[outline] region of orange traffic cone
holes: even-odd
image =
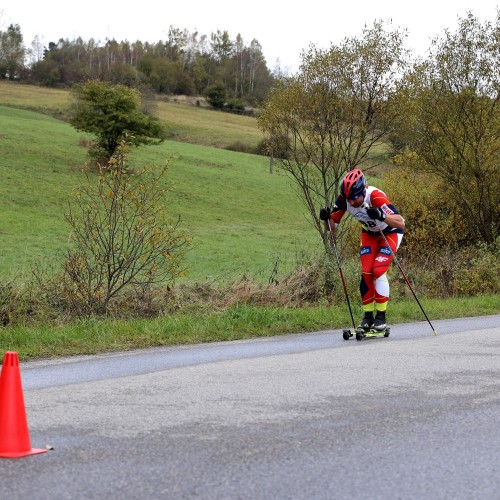
[[[0,457],[7,458],[16,458],[46,452],[48,449],[32,449],[30,441],[22,387],[18,356],[16,352],[6,352],[4,355],[2,369],[0,376]]]

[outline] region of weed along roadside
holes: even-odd
[[[119,351],[160,346],[183,345],[221,341],[227,341],[285,334],[330,330],[340,331],[350,322],[348,313],[342,305],[288,308],[236,305],[217,312],[186,311],[152,319],[141,319],[119,320],[91,318],[58,325],[54,323],[26,326],[13,326],[0,329],[0,351],[17,351],[20,360],[28,360]],[[484,296],[465,299],[425,300],[425,309],[433,320],[457,317],[456,312],[460,311],[464,317],[468,316],[498,314],[498,301],[496,296]],[[413,301],[401,301],[393,304],[392,315],[395,324],[422,320],[420,311]]]

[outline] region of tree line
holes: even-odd
[[[0,31],[0,78],[55,87],[69,86],[89,80],[98,80],[134,87],[146,86],[161,94],[188,95],[213,95],[216,107],[220,107],[220,100],[229,107],[237,108],[245,105],[256,106],[265,99],[275,79],[268,67],[259,42],[254,38],[248,45],[239,34],[232,40],[227,31],[218,30],[209,36],[170,27],[166,39],[153,43],[148,42],[108,39],[103,43],[94,39],[85,40],[81,37],[71,40],[62,38],[43,47],[38,35],[33,41],[30,49],[25,46],[20,25],[12,24],[4,31]]]

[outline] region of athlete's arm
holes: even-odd
[[[403,217],[398,213],[394,213],[392,214],[386,215],[386,217],[384,221],[387,225],[394,228],[403,230],[405,227],[405,221]]]
[[[340,195],[339,195],[333,207],[332,212],[330,218],[330,222],[333,228],[332,222],[338,225],[339,224],[347,209],[346,200]]]
[[[388,199],[384,196],[382,192],[378,190],[376,190],[372,193],[371,200],[373,207],[378,208],[383,211],[385,215],[384,222],[389,226],[398,229],[404,230],[405,226],[405,221],[403,217],[399,214],[397,210]]]

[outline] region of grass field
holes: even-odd
[[[129,157],[129,166],[170,164],[167,180],[171,188],[166,203],[171,218],[181,217],[181,227],[193,238],[192,247],[186,257],[187,276],[182,280],[185,284],[227,282],[245,278],[266,284],[277,263],[282,274],[312,255],[321,256],[320,238],[312,227],[288,179],[278,172],[270,175],[268,160],[264,157],[221,149],[237,143],[255,147],[261,139],[255,118],[230,115],[180,103],[158,101],[158,116],[169,125],[172,136],[178,140],[134,150]],[[4,82],[0,82],[0,167],[2,174],[0,189],[2,216],[0,220],[0,278],[4,283],[12,279],[18,281],[29,275],[35,264],[56,261],[67,247],[69,231],[63,217],[77,185],[87,181],[82,169],[87,159],[87,150],[79,144],[87,137],[56,117],[65,116],[70,102],[68,92]],[[60,324],[56,321],[0,328],[0,350],[18,350],[21,359],[95,353],[152,346],[227,340],[293,332],[341,328],[351,326],[347,310],[340,295],[336,304],[311,307],[283,308],[237,304],[221,311],[193,308],[154,319],[133,320],[91,319]],[[421,297],[429,317],[433,319],[459,316],[498,313],[498,298],[485,296],[458,299],[430,300]],[[390,305],[390,323],[423,320],[422,315],[413,298],[397,297]],[[351,292],[356,296],[357,267],[349,264],[344,269]],[[361,314],[361,309],[355,301],[353,307],[356,321]]]
[[[181,217],[183,229],[194,239],[186,260],[189,278],[195,280],[244,276],[266,280],[278,255],[285,266],[291,266],[298,255],[318,248],[318,238],[308,221],[286,177],[278,173],[270,174],[268,160],[261,156],[238,153],[217,148],[171,141],[159,145],[135,150],[130,154],[129,163],[133,166],[171,164],[167,178],[171,188],[166,205],[172,218]],[[0,106],[0,130],[4,130],[0,142],[0,165],[4,180],[0,187],[2,203],[0,273],[11,274],[28,271],[37,260],[53,257],[66,248],[69,231],[64,219],[74,188],[85,180],[81,170],[86,160],[86,149],[78,145],[82,136],[67,124],[49,116],[13,108]]]
[[[156,98],[154,111],[157,116],[167,127],[169,133],[175,141],[221,148],[226,148],[238,143],[249,148],[256,148],[263,136],[257,126],[257,118],[229,113],[224,113],[203,107],[195,106],[182,99],[164,98]],[[21,84],[7,81],[0,81],[0,105],[4,105],[51,115],[57,118],[66,117],[72,101],[70,91]]]
[[[168,130],[175,140],[192,144],[212,146],[219,148],[225,148],[239,144],[247,148],[255,149],[262,139],[262,132],[258,129],[256,118],[214,110],[207,107],[197,107],[183,102],[159,100],[156,103],[156,114],[160,120],[167,124]]]

